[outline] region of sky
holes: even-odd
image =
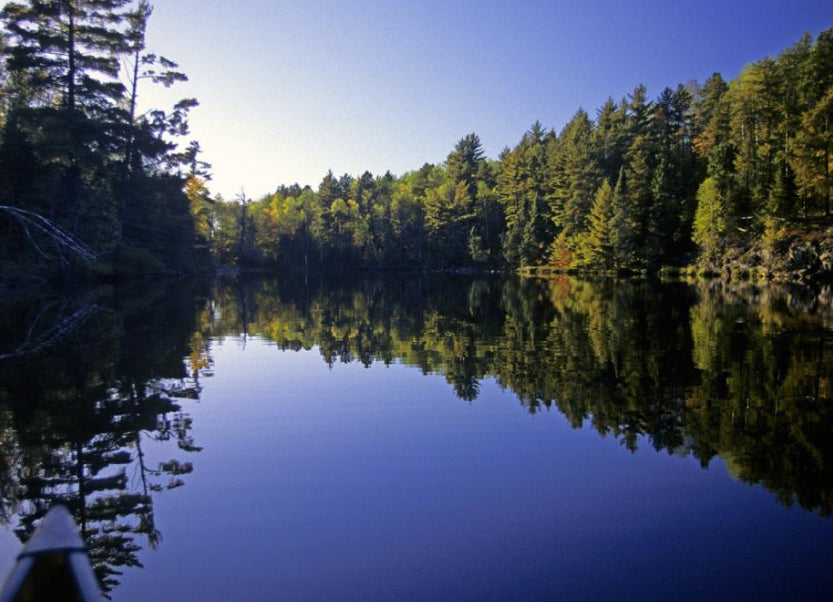
[[[535,120],[559,131],[580,106],[593,115],[607,98],[621,99],[642,82],[654,98],[666,86],[704,79],[717,70],[729,80],[747,63],[779,52],[808,32],[814,35],[833,26],[833,5],[829,0],[681,1],[604,2],[596,0],[437,1],[431,0],[390,1],[156,0],[148,31],[148,49],[178,62],[190,80],[167,91],[147,87],[141,91],[144,106],[162,106],[182,97],[196,97],[201,103],[191,116],[191,135],[201,143],[205,160],[212,164],[211,190],[229,199],[242,192],[255,199],[286,183],[317,185],[328,169],[336,174],[390,171],[397,175],[419,168],[424,162],[442,163],[460,137],[477,132],[487,155],[495,159],[503,147],[514,146]]]

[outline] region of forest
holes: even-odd
[[[820,255],[828,274],[833,270],[833,247],[830,243],[833,124],[833,30],[825,30],[815,40],[808,34],[781,54],[748,65],[730,82],[716,72],[700,85],[697,81],[666,88],[653,101],[642,84],[618,102],[610,98],[592,116],[580,108],[558,133],[536,121],[513,148],[505,148],[496,161],[486,157],[476,133],[463,136],[441,165],[429,164],[398,177],[390,173],[335,176],[329,171],[317,187],[285,186],[254,202],[246,198],[206,200],[197,222],[199,235],[210,241],[216,262],[225,265],[292,267],[475,268],[641,272],[668,266],[705,265],[735,251],[758,246],[757,264],[778,253],[784,242],[797,233]]]
[[[188,139],[188,113],[198,102],[186,97],[171,107],[141,110],[141,97],[147,86],[170,86],[187,78],[175,62],[147,50],[144,39],[153,9],[147,1],[109,0],[41,1],[7,2],[0,13],[4,61],[0,73],[0,242],[0,279],[16,284],[65,274],[105,277],[137,273],[192,272],[208,264],[208,254],[196,239],[187,191],[188,181],[204,170],[198,142]]]
[[[103,277],[207,271],[215,267],[274,269],[451,269],[613,272],[654,272],[664,267],[718,266],[723,258],[745,254],[752,267],[769,264],[779,255],[799,253],[789,243],[800,240],[814,270],[833,275],[833,242],[830,200],[833,126],[833,28],[802,39],[778,55],[749,64],[730,82],[719,74],[664,89],[654,100],[642,84],[620,101],[610,98],[592,115],[580,108],[559,132],[536,121],[513,148],[506,147],[495,160],[487,157],[476,133],[463,136],[441,164],[429,164],[404,174],[325,175],[318,186],[283,185],[261,199],[225,199],[210,192],[210,165],[201,159],[199,142],[189,139],[188,114],[198,103],[188,97],[171,107],[139,111],[139,98],[146,85],[170,86],[186,79],[176,63],[145,48],[145,35],[153,9],[145,0],[78,0],[67,2],[29,0],[8,3],[2,10],[4,62],[0,82],[0,270],[9,282],[69,270]]]

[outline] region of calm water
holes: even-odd
[[[6,575],[24,539],[51,503],[65,501],[82,524],[99,578],[114,600],[767,600],[828,599],[833,583],[833,301],[829,290],[559,280],[551,283],[458,277],[386,280],[359,277],[341,282],[297,279],[221,280],[209,286],[179,282],[124,290],[101,289],[63,298],[5,299],[0,307],[0,355],[18,355],[0,360],[0,571]]]

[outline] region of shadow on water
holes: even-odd
[[[199,292],[192,287],[171,286],[124,290],[101,289],[59,299],[35,299],[3,307],[5,360],[0,363],[0,519],[13,526],[21,541],[26,541],[49,508],[58,501],[67,505],[82,532],[97,577],[105,593],[117,586],[123,567],[140,566],[137,553],[145,546],[155,547],[162,537],[155,524],[153,505],[155,494],[184,485],[183,477],[193,469],[187,454],[200,450],[190,436],[191,420],[183,409],[183,400],[199,397],[198,380],[181,359],[189,355]],[[168,441],[175,442],[178,451],[173,459],[151,466],[145,459],[146,446]]]
[[[781,502],[829,517],[833,509],[833,322],[831,291],[710,284],[695,285],[563,279],[548,281],[452,276],[388,279],[377,277],[218,279],[210,293],[199,285],[178,283],[126,291],[106,289],[64,299],[29,300],[3,307],[3,359],[0,363],[0,517],[24,540],[52,503],[65,502],[82,528],[99,581],[107,592],[117,585],[123,567],[139,566],[138,551],[160,543],[153,507],[156,494],[185,485],[198,444],[193,440],[186,402],[199,398],[204,378],[213,374],[212,342],[226,338],[244,341],[251,337],[272,341],[281,350],[316,350],[325,363],[400,363],[443,376],[461,400],[476,404],[483,379],[492,378],[515,394],[525,412],[560,411],[574,428],[589,428],[615,438],[633,452],[645,441],[657,451],[696,457],[704,467],[719,455],[736,479],[768,488]],[[150,445],[171,445],[173,459],[151,466],[145,459]]]

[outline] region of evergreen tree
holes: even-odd
[[[194,270],[196,239],[181,165],[188,153],[178,153],[172,138],[188,133],[187,113],[197,102],[191,98],[178,102],[170,112],[156,109],[137,115],[138,81],[146,78],[165,85],[185,79],[172,62],[145,52],[145,34],[151,7],[142,0],[130,11],[127,0],[31,0],[7,3],[0,14],[10,41],[4,52],[12,80],[11,109],[0,151],[0,177],[9,203],[32,210],[80,238],[105,258],[98,263],[100,272]],[[132,64],[125,74],[129,89],[118,78],[124,63]]]
[[[613,191],[608,181],[605,178],[596,193],[593,205],[588,218],[588,228],[579,246],[579,264],[595,270],[607,271],[614,268],[614,254],[612,224],[613,216]]]
[[[727,97],[728,87],[719,75],[715,74],[707,81],[709,94],[700,106],[700,115],[703,119],[707,114],[709,121],[698,135],[694,145],[698,154],[706,160],[708,177],[713,178],[713,185],[723,203],[723,209],[726,213],[724,217],[730,222],[734,221],[739,212],[733,201],[735,197],[735,178],[734,163],[736,151],[731,139],[730,118],[730,104]],[[700,190],[698,190],[698,212],[700,205]],[[695,235],[694,241],[698,242]]]
[[[610,180],[616,180],[623,163],[628,141],[627,122],[627,106],[624,101],[618,105],[614,102],[612,98],[608,98],[598,112],[594,134],[594,139],[598,161],[604,177]]]
[[[555,140],[537,121],[524,136],[516,148],[504,156],[504,165],[498,178],[497,193],[505,212],[507,229],[503,243],[504,255],[511,266],[539,265],[544,262],[547,250],[552,241],[553,235],[550,207],[547,199],[549,195],[546,186],[546,147]]]
[[[446,160],[446,175],[449,183],[455,186],[462,181],[466,187],[469,198],[476,199],[477,189],[477,181],[481,173],[481,166],[485,163],[485,159],[480,139],[474,132],[457,141],[454,149],[448,156]]]
[[[128,108],[125,138],[124,164],[127,171],[135,171],[141,167],[142,156],[137,151],[137,146],[143,147],[147,158],[156,158],[155,155],[169,149],[153,142],[158,141],[158,132],[153,132],[147,119],[141,120],[137,112],[140,82],[144,79],[168,88],[177,82],[187,81],[187,75],[177,70],[178,65],[169,59],[146,52],[146,32],[153,9],[147,0],[140,0],[135,9],[126,13],[128,48],[130,55],[126,76],[128,85]],[[185,118],[187,111],[196,106],[196,99],[186,99],[177,105],[180,110],[176,110],[164,125],[165,131],[176,134],[186,134],[188,129]],[[207,173],[198,173],[195,164],[199,148],[198,142],[195,149],[188,148],[190,155],[185,155],[185,160],[191,159],[191,174],[205,178]],[[147,157],[149,149],[151,157]]]
[[[787,161],[780,160],[776,166],[774,183],[770,189],[767,207],[767,214],[772,217],[783,218],[790,218],[794,217],[794,212],[796,208],[795,201],[798,195],[795,174]]]
[[[29,0],[7,3],[0,15],[8,34],[7,63],[9,72],[28,102],[16,111],[15,121],[35,146],[34,151],[38,161],[54,170],[52,195],[55,200],[48,214],[63,220],[74,230],[82,229],[89,239],[107,245],[114,231],[115,209],[111,204],[112,192],[106,189],[113,184],[104,178],[106,165],[120,145],[118,126],[124,122],[122,104],[125,88],[117,79],[121,58],[130,48],[129,38],[123,27],[127,0]]]
[[[649,266],[654,258],[655,252],[649,248],[649,233],[651,214],[654,206],[653,189],[653,168],[652,164],[655,157],[655,147],[647,132],[635,136],[626,156],[626,168],[628,219],[631,225],[632,243],[633,247],[630,256],[630,267],[641,268]]]
[[[338,183],[331,170],[328,170],[318,187],[318,191],[315,197],[314,220],[312,226],[312,231],[317,243],[319,253],[318,256],[319,264],[323,266],[333,246],[333,217],[331,211],[333,203],[339,196],[339,188]]]
[[[661,154],[659,163],[653,173],[651,201],[650,207],[648,212],[645,247],[645,257],[647,265],[652,268],[658,267],[663,261],[667,261],[672,252],[673,236],[676,229],[676,219],[679,214],[676,210],[679,206],[669,159],[665,154]]]
[[[708,147],[711,143],[711,128],[715,114],[723,97],[728,90],[728,86],[720,73],[713,73],[704,83],[698,94],[699,97],[694,104],[694,124],[696,135],[700,137],[699,145],[701,146],[700,152],[705,155]]]
[[[632,209],[631,200],[627,185],[625,168],[623,167],[620,171],[611,199],[612,211],[611,228],[614,263],[618,269],[632,269],[636,263],[636,255],[638,246],[639,226]]]
[[[562,241],[566,249],[555,248],[553,251],[556,256],[563,255],[571,247],[570,240],[581,235],[586,229],[588,216],[601,176],[601,170],[596,162],[596,154],[593,142],[593,125],[586,112],[580,110],[568,123],[559,137],[558,141],[550,146],[552,150],[549,157],[550,199],[555,229],[559,234],[557,241]]]
[[[833,84],[827,92],[819,101],[803,114],[801,122],[802,128],[794,139],[792,149],[795,153],[793,161],[798,188],[804,197],[814,199],[821,210],[829,217],[830,209],[831,188],[833,184],[833,173],[831,164],[833,160]]]

